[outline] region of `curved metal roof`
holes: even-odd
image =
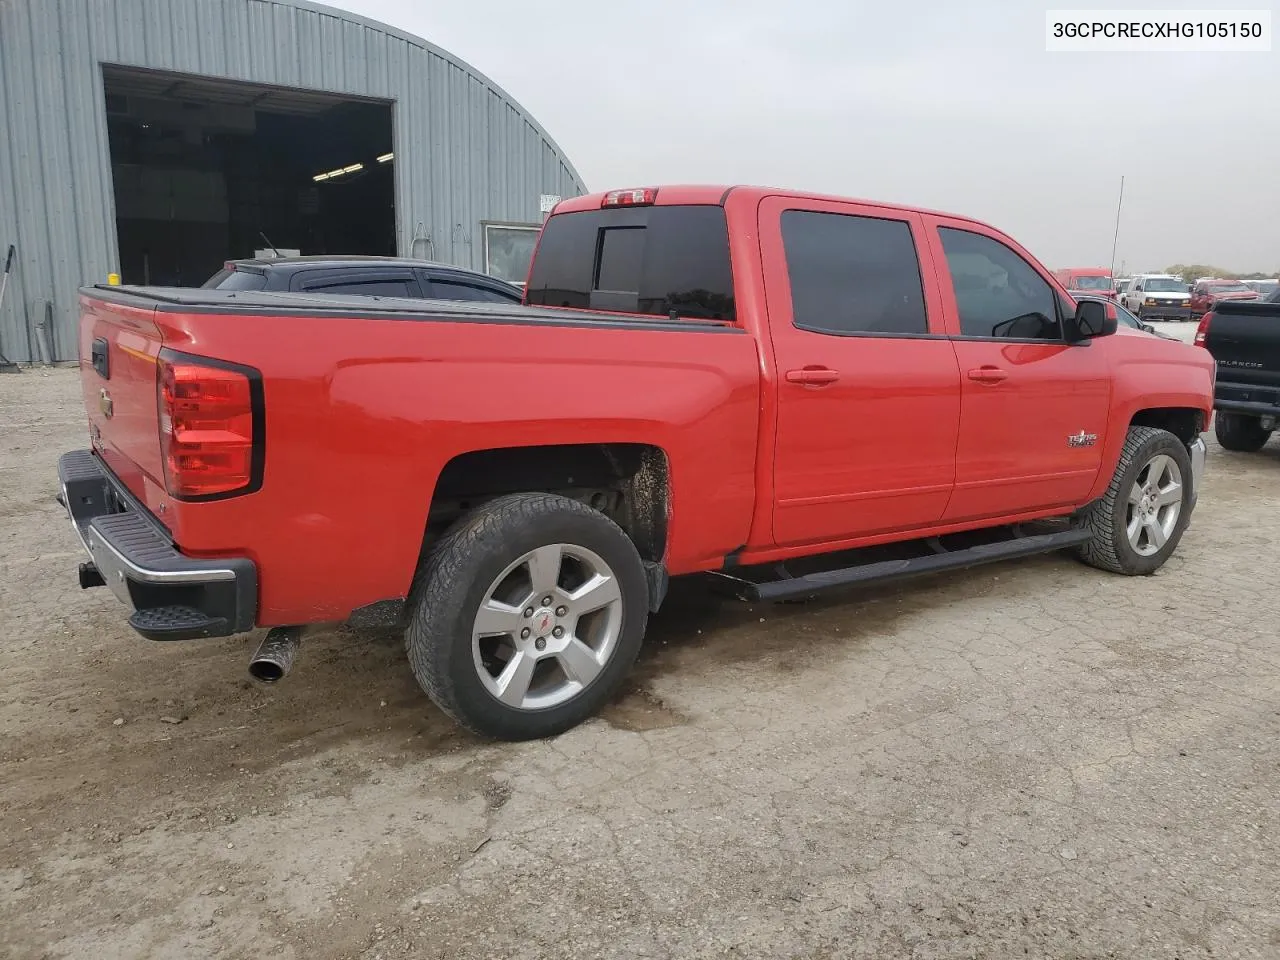
[[[330,5],[304,0],[270,0],[270,2],[311,10],[317,13],[335,17],[385,33],[432,54],[462,69],[483,83],[498,95],[513,105],[521,115],[560,155],[576,180],[581,181],[581,177],[554,140],[534,117],[500,86],[471,65],[441,48],[416,35],[387,24]]]
[[[540,224],[542,196],[575,197],[586,190],[580,176],[545,129],[509,94],[477,69],[420,37],[333,6],[299,0],[0,0],[0,262],[10,243],[17,245],[16,263],[0,311],[0,353],[22,360],[39,357],[43,323],[54,359],[76,358],[77,289],[121,272],[114,191],[118,177],[138,177],[138,170],[112,168],[106,91],[120,92],[124,101],[159,97],[306,114],[348,98],[393,104],[397,251],[483,271],[486,222]],[[228,260],[251,251],[227,250]]]

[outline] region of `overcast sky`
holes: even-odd
[[[1050,54],[1044,51],[1044,10],[1074,6],[998,0],[643,0],[496,0],[424,3],[419,0],[329,0],[337,5],[426,38],[488,75],[533,114],[563,149],[591,190],[671,182],[756,183],[907,203],[981,218],[1011,233],[1051,267],[1109,263],[1120,177],[1126,178],[1117,260],[1130,272],[1195,261],[1245,272],[1280,268],[1280,109],[1280,47],[1267,54]],[[1147,6],[1266,8],[1275,2],[1177,3]],[[1115,9],[1131,5],[1095,0],[1074,5]]]

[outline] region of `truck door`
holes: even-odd
[[[960,369],[962,396],[955,490],[943,519],[950,523],[1082,503],[1092,487],[1101,465],[1110,401],[1109,338],[1072,345],[1063,341],[1062,316],[1072,306],[1022,252],[999,234],[972,222],[924,216]]]
[[[818,544],[925,526],[940,520],[952,491],[960,409],[960,380],[954,349],[944,331],[941,303],[932,271],[920,271],[922,224],[918,216],[866,205],[766,197],[760,206],[759,225],[777,392],[774,474],[774,538],[779,545]]]

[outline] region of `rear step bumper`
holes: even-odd
[[[247,558],[198,559],[181,554],[165,529],[116,479],[90,450],[65,453],[59,460],[60,501],[65,506],[91,562],[80,566],[80,584],[85,588],[104,584],[133,611],[128,622],[144,637],[155,640],[179,640],[232,635],[253,629],[256,612],[257,576],[255,564]]]

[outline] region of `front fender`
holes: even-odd
[[[1105,493],[1117,467],[1129,428],[1141,415],[1146,422],[1159,422],[1161,417],[1168,416],[1171,425],[1188,411],[1198,414],[1197,433],[1207,427],[1212,413],[1215,363],[1205,350],[1180,342],[1125,337],[1123,346],[1116,340],[1120,355],[1114,365],[1111,418],[1100,470],[1089,499],[1097,499]]]

